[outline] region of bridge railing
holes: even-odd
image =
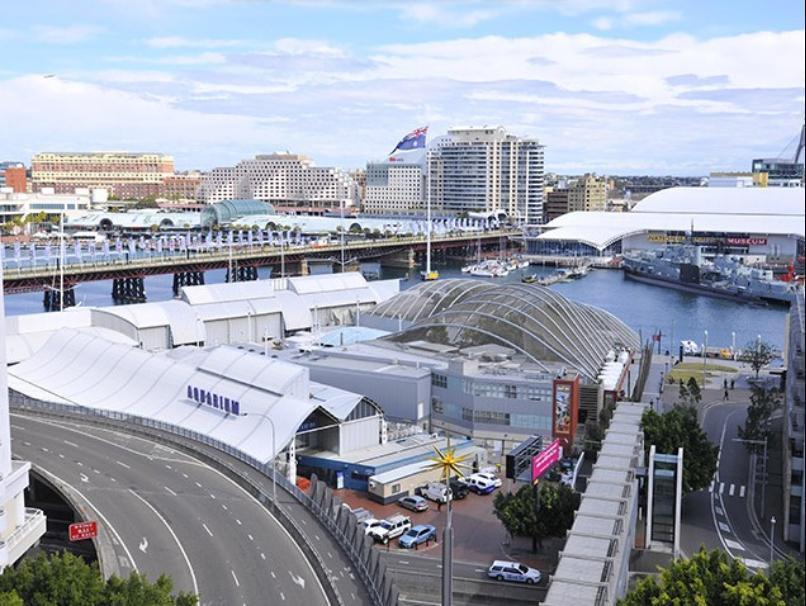
[[[208,247],[200,246],[195,250],[187,249],[184,253],[167,251],[141,256],[122,257],[125,252],[106,255],[103,261],[89,259],[74,263],[65,263],[64,270],[66,274],[97,270],[107,270],[111,268],[124,268],[133,270],[177,265],[198,262],[227,262],[230,258],[236,261],[269,257],[279,260],[284,254],[297,256],[309,254],[336,253],[342,249],[340,243],[298,246],[294,245],[283,246],[254,243],[230,247],[226,245],[220,247],[215,245]],[[402,236],[396,237],[346,242],[345,249],[350,251],[366,249],[424,244],[427,239],[423,236]],[[6,278],[52,277],[59,275],[60,269],[55,262],[46,266],[32,265],[23,265],[16,267],[4,267],[3,271]],[[457,233],[432,235],[432,243],[437,244],[446,242],[461,241],[471,242],[480,237],[485,239],[511,236],[514,232],[501,230],[476,233]],[[6,258],[5,262],[13,259]]]
[[[313,493],[309,496],[280,473],[273,474],[272,465],[260,461],[229,445],[202,433],[161,421],[128,413],[96,409],[75,404],[52,402],[33,398],[9,388],[10,405],[14,408],[70,418],[75,417],[86,418],[102,424],[122,423],[166,433],[208,446],[246,464],[260,472],[266,478],[272,478],[320,521],[330,533],[353,565],[371,598],[373,606],[398,606],[398,591],[377,551],[349,511],[342,507],[329,489],[314,477],[312,483]],[[306,542],[306,553],[316,566],[318,577],[329,590],[331,601],[337,606],[343,606],[344,602],[327,574],[327,568],[318,553],[305,536],[294,524],[288,512],[261,486],[222,459],[196,450],[220,468],[248,483],[258,494],[260,501],[272,504],[274,508],[284,519],[286,527],[294,531],[297,538]]]

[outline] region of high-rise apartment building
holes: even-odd
[[[2,269],[0,266],[0,571],[15,562],[40,540],[46,529],[46,521],[43,513],[40,509],[25,508],[24,491],[28,486],[29,480],[30,462],[12,459],[9,408],[9,395],[7,377],[6,352],[6,328],[2,280]]]
[[[782,527],[784,539],[798,545],[799,550],[802,554],[806,548],[806,459],[804,455],[804,426],[806,422],[806,366],[803,359],[806,354],[806,303],[804,303],[804,291],[801,287],[789,311],[785,358],[787,362],[785,390],[785,413],[783,417],[783,508],[784,518]]]
[[[13,193],[25,193],[27,190],[27,178],[25,166],[21,163],[17,162],[0,162],[0,187],[5,188],[10,188]]]
[[[367,164],[366,176],[367,180],[363,208],[365,212],[374,214],[391,213],[403,213],[420,212],[424,209],[425,187],[425,176],[422,163],[396,163],[387,161]]]
[[[32,160],[32,176],[33,190],[37,192],[45,188],[52,188],[55,193],[74,193],[76,188],[103,188],[108,190],[110,194],[123,199],[140,199],[150,196],[159,196],[161,187],[165,178],[174,175],[174,162],[172,156],[155,153],[100,152],[43,152],[35,155]]]
[[[258,155],[253,159],[243,160],[233,167],[216,168],[203,177],[198,196],[199,201],[209,203],[234,199],[255,199],[290,206],[327,207],[354,206],[357,201],[357,187],[355,181],[343,170],[332,167],[319,167],[314,165],[309,158],[299,154],[277,153],[268,155]]]
[[[602,177],[597,177],[594,175],[586,174],[577,179],[569,186],[568,208],[569,212],[574,211],[605,211],[607,206],[606,189],[606,180]]]
[[[432,204],[435,208],[451,213],[474,212],[503,212],[528,224],[541,224],[543,219],[544,147],[535,139],[521,138],[510,134],[502,127],[457,128],[449,130],[448,135],[432,145],[429,163]]]

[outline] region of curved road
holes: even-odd
[[[153,580],[163,571],[173,577],[175,589],[199,592],[201,606],[259,606],[274,604],[309,606],[328,603],[323,588],[299,547],[267,509],[228,477],[187,454],[136,436],[97,427],[15,414],[11,416],[14,454],[33,463],[51,479],[68,488],[78,502],[96,513],[101,527],[108,535],[114,548],[115,566],[123,576],[136,569]]]

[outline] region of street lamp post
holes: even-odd
[[[732,331],[731,336],[732,334],[732,340],[731,355],[732,359],[736,360],[736,335],[735,331]]]
[[[773,515],[770,520],[771,525],[770,538],[770,560],[769,558],[770,567],[772,566],[774,558],[774,542],[775,536],[774,538],[776,519]]]
[[[708,332],[707,328],[704,332],[704,337],[703,360],[703,389],[705,388],[706,382],[707,353],[708,349]]]

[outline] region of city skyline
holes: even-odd
[[[80,12],[52,1],[9,6],[0,33],[0,47],[9,60],[0,71],[0,108],[7,120],[0,157],[28,162],[35,152],[52,150],[155,150],[174,155],[179,170],[223,167],[261,153],[286,150],[307,155],[318,164],[354,168],[384,157],[401,135],[427,124],[432,138],[457,125],[501,125],[516,135],[537,138],[546,146],[546,171],[563,173],[706,174],[712,170],[749,170],[751,158],[777,156],[796,138],[804,118],[804,7],[792,2],[775,2],[760,14],[755,5],[631,0],[616,3],[588,0],[548,3],[542,1],[409,3],[389,1],[368,6],[359,2],[194,0],[137,3],[137,9],[117,0],[82,1]]]

